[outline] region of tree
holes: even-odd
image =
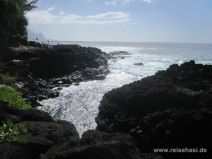
[[[36,4],[37,0],[0,0],[0,48],[11,46],[18,46],[18,45],[27,41],[27,32],[26,28],[28,24],[25,15],[26,12],[29,11],[35,7],[35,2]]]

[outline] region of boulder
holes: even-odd
[[[111,52],[108,54],[110,59],[112,59],[115,63],[117,60],[118,59],[125,59],[128,55],[129,57],[130,53],[125,51],[113,51],[115,52]]]
[[[32,73],[33,77],[39,77],[37,78],[47,79],[59,77],[64,77],[62,76],[68,75],[76,71],[82,71],[88,67],[91,68],[97,68],[103,65],[107,65],[107,63],[106,54],[101,51],[100,49],[94,48],[87,48],[75,45],[69,45],[67,46],[63,46],[46,49],[41,49],[35,50],[29,55],[30,54],[21,53],[17,58],[21,59],[26,58],[30,59],[29,62],[30,69]]]
[[[12,143],[0,143],[0,159],[38,159],[40,158],[40,154],[37,151],[37,149],[34,149],[32,146],[28,145]]]
[[[51,122],[55,121],[53,119],[48,113],[34,109],[22,110],[9,106],[7,102],[0,101],[0,121],[4,121],[9,120],[13,122],[30,121],[40,121]]]
[[[65,121],[51,122],[32,121],[26,121],[24,122],[28,129],[29,133],[29,142],[34,144],[43,145],[51,146],[55,144],[66,142],[66,141],[75,139],[76,141],[76,143],[79,139],[79,135],[76,130],[73,124],[70,123]]]
[[[52,88],[63,86],[67,86],[73,83],[77,83],[81,81],[97,79],[104,79],[108,72],[108,65],[107,61],[108,55],[100,50],[100,49],[88,47],[83,47],[76,45],[58,45],[51,48],[27,47],[24,49],[13,49],[14,57],[8,61],[1,61],[1,68],[3,72],[10,74],[16,78],[16,82],[12,85],[22,93],[24,98],[34,107],[41,105],[36,101],[40,100],[57,97],[59,95],[59,91],[53,91]]]
[[[210,65],[195,64],[195,61],[189,61],[179,66],[175,65],[170,66],[166,71],[159,71],[154,75],[113,90],[105,94],[99,108],[99,113],[96,119],[97,125],[97,130],[109,132],[120,132],[129,134],[133,136],[142,153],[152,152],[152,149],[156,147],[161,148],[165,147],[169,148],[178,147],[203,147],[208,148],[212,147],[211,141],[212,125],[212,112],[211,108],[212,104],[212,66]]]
[[[126,55],[130,55],[130,53],[126,51],[112,51],[114,52],[110,52],[109,54],[111,57],[115,56]]]
[[[21,158],[26,159],[30,158],[35,159],[39,159],[41,154],[45,153],[51,147],[68,141],[73,144],[79,143],[79,135],[74,125],[66,121],[58,120],[60,121],[54,121],[48,113],[41,111],[33,109],[25,110],[21,110],[10,106],[5,102],[0,102],[0,125],[3,122],[10,121],[14,123],[23,123],[26,127],[28,131],[27,133],[28,137],[28,141],[25,143],[19,144],[11,142],[4,142],[0,143],[0,159],[10,159]]]
[[[134,63],[134,65],[139,66],[143,66],[145,65],[141,62],[137,63]]]
[[[82,138],[79,145],[78,146],[74,145],[69,142],[54,146],[44,155],[42,159],[65,159],[69,158],[76,159],[130,159],[141,159],[141,155],[139,150],[136,147],[134,140],[130,136],[125,134],[117,133],[110,134],[93,130],[85,132],[82,136]]]

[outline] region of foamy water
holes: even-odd
[[[62,89],[59,97],[52,99],[44,100],[40,102],[43,106],[43,107],[38,108],[50,113],[54,118],[59,119],[66,120],[72,122],[76,127],[80,135],[87,130],[96,128],[95,118],[98,113],[98,107],[101,100],[104,94],[109,91],[115,88],[121,87],[122,85],[127,84],[153,74],[159,70],[164,70],[170,65],[174,63],[180,64],[184,62],[192,59],[196,61],[197,63],[212,64],[212,45],[206,44],[173,44],[129,43],[116,43],[112,45],[108,46],[108,43],[85,43],[80,45],[89,46],[94,46],[98,47],[104,51],[108,53],[114,51],[126,51],[130,54],[122,55],[117,55],[117,58],[109,60],[109,66],[110,72],[105,80],[95,80],[86,82],[82,82],[78,85],[72,85],[68,87]],[[143,66],[133,65],[136,63],[143,63]]]

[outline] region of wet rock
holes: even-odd
[[[16,84],[13,84],[15,88],[22,92],[24,98],[34,107],[41,105],[36,101],[41,100],[48,98],[53,98],[58,96],[59,92],[55,90],[51,90],[55,87],[65,86],[78,82],[87,80],[100,79],[104,79],[108,73],[107,62],[108,55],[99,49],[95,48],[87,48],[76,45],[59,45],[52,48],[29,48],[25,50],[14,50],[14,57],[15,61],[22,61],[20,62],[13,62],[12,59],[8,62],[9,61],[2,61],[2,68],[3,72],[9,73],[16,77]]]
[[[20,117],[21,117],[23,121],[39,121],[50,122],[54,121],[52,117],[47,113],[39,110],[34,109],[30,109],[28,110],[24,110],[21,114],[20,112]]]
[[[139,66],[143,66],[145,65],[141,62],[139,63],[134,63],[134,65]]]
[[[95,131],[94,130],[92,131],[88,131],[83,134],[80,144],[77,146],[72,145],[74,144],[67,143],[57,146],[53,147],[44,155],[42,159],[64,159],[68,158],[79,159],[100,159],[98,158],[105,159],[140,159],[141,157],[140,151],[136,148],[134,141],[129,135],[118,133],[109,134],[107,133]]]
[[[9,120],[13,122],[30,121],[39,121],[52,122],[54,121],[50,115],[48,113],[34,109],[25,110],[21,110],[10,106],[9,107],[7,102],[0,101],[0,121],[5,121]]]
[[[133,136],[142,153],[152,152],[152,149],[156,147],[185,147],[195,147],[202,146],[207,148],[212,147],[211,142],[210,144],[212,129],[212,118],[211,114],[212,98],[211,90],[212,84],[212,66],[210,65],[195,64],[195,61],[190,61],[179,66],[175,65],[170,66],[166,71],[159,71],[154,75],[113,90],[105,94],[99,108],[99,113],[96,119],[97,125],[97,130],[109,132],[118,132],[127,133]]]
[[[117,60],[118,59],[124,59],[131,54],[125,51],[113,51],[115,52],[111,52],[108,54],[110,59],[112,59],[115,63]]]
[[[27,158],[39,159],[41,154],[44,154],[47,150],[53,146],[64,143],[68,141],[73,144],[79,143],[79,135],[74,125],[66,121],[58,120],[60,121],[54,121],[48,113],[41,111],[33,109],[25,110],[20,110],[10,106],[5,102],[0,102],[0,124],[8,120],[14,123],[19,123],[21,122],[26,125],[28,132],[28,142],[23,144],[12,143],[4,142],[0,143],[0,159],[10,159],[19,158],[23,159]]]
[[[63,126],[63,127],[68,134],[68,136],[70,136],[70,134],[72,139],[73,137],[77,139],[79,138],[79,135],[74,125],[71,123],[67,121],[63,120],[58,120],[57,123]]]
[[[79,140],[79,136],[73,124],[66,122],[61,122],[63,121],[57,122],[50,122],[32,121],[26,121],[23,123],[25,123],[28,129],[30,135],[29,136],[29,142],[31,143],[35,143],[40,144],[36,142],[39,141],[45,140],[49,141],[48,143],[56,144],[59,143],[66,142],[66,141],[74,138],[75,140]],[[41,144],[42,146],[42,143]]]
[[[21,144],[9,143],[0,143],[0,159],[39,159],[40,154],[37,151],[37,149],[34,149],[32,146],[28,145]]]
[[[11,114],[4,110],[1,110],[0,113],[0,123],[8,121],[8,120],[14,123],[19,123],[21,120],[21,118],[12,114]]]
[[[126,55],[129,55],[130,53],[126,51],[112,51],[114,52],[110,52],[109,55],[112,56]]]
[[[31,70],[34,77],[38,77],[44,79],[48,79],[58,77],[62,77],[66,75],[68,75],[76,71],[76,70],[81,71],[83,71],[86,67],[93,68],[97,68],[101,66],[102,65],[107,65],[106,54],[101,51],[100,49],[94,48],[86,48],[74,45],[71,45],[67,46],[58,46],[52,49],[44,49],[36,51],[36,50],[30,55],[34,58],[36,58],[36,60],[31,60],[30,63],[30,70]],[[25,54],[22,54],[21,57],[24,58]]]

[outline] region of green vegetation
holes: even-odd
[[[1,125],[0,126],[0,142],[11,142],[22,143],[26,143],[28,142],[28,138],[27,136],[28,130],[26,126],[22,123],[14,124],[10,122],[6,122]],[[22,98],[20,93],[13,88],[5,85],[0,85],[0,100],[8,102],[9,105],[20,109],[27,109],[31,108],[31,106],[25,102],[26,101]],[[9,77],[4,77],[7,78]]]
[[[14,82],[15,80],[16,79],[8,74],[4,74],[0,73],[0,84],[10,84]]]
[[[23,143],[27,143],[28,141],[28,139],[27,135],[28,131],[27,127],[22,123],[14,124],[10,122],[5,122],[7,123],[2,123],[4,124],[0,126],[0,142],[10,142]]]
[[[7,59],[12,54],[9,48],[13,46],[17,47],[21,44],[27,44],[27,30],[26,28],[28,24],[27,20],[25,16],[27,11],[29,11],[35,7],[36,0],[0,0],[0,57],[1,60]],[[26,127],[23,123],[15,124],[7,122],[0,125],[0,142],[11,142],[24,143],[28,142],[27,135],[28,131]],[[0,85],[0,100],[8,102],[9,105],[20,109],[28,109],[32,107],[21,97],[21,93],[10,87],[5,85]],[[15,81],[15,78],[7,74],[0,73],[0,84],[5,84],[9,85]]]
[[[10,106],[11,106],[21,109],[28,109],[32,107],[27,103],[26,102],[21,96],[21,93],[10,87],[5,85],[1,85],[3,86],[0,86],[0,100],[8,102]]]
[[[17,46],[20,44],[24,44],[27,40],[27,31],[26,27],[28,23],[26,17],[25,18],[25,13],[35,7],[35,4],[37,0],[0,0],[0,7],[1,5],[0,14],[0,18],[1,16],[0,23],[0,39],[1,47],[13,46]]]

